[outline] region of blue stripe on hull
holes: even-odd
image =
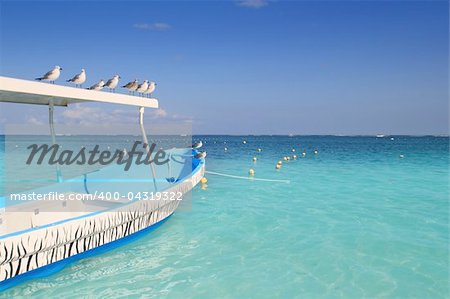
[[[19,275],[1,282],[0,283],[0,292],[32,279],[49,276],[61,270],[68,265],[81,259],[94,256],[116,248],[134,241],[157,228],[165,222],[172,214],[164,219],[146,228],[127,236],[100,246],[53,263]]]

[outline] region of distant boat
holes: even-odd
[[[382,134],[381,134],[377,134],[376,137],[378,138],[382,138],[386,136]]]

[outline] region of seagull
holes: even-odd
[[[136,78],[135,80],[130,82],[123,86],[122,87],[127,89],[130,91],[128,92],[133,92],[134,95],[134,91],[137,89],[138,85],[138,81]]]
[[[115,89],[118,84],[119,80],[121,77],[119,75],[115,75],[114,77],[108,80],[104,86],[110,89],[110,91],[115,92]]]
[[[103,89],[103,88],[105,84],[104,80],[102,79],[97,83],[86,89],[92,90],[96,90],[98,91],[102,89]]]
[[[202,147],[203,145],[202,141],[198,141],[200,142],[193,143],[192,146],[193,149],[197,149]]]
[[[151,95],[155,90],[157,84],[155,82],[151,81],[150,82],[147,89],[144,93],[149,94],[149,97],[151,97]]]
[[[139,94],[142,96],[144,92],[148,89],[148,80],[144,80],[144,82],[142,84],[138,85],[138,86],[136,90],[138,93]]]
[[[203,159],[205,158],[207,154],[205,150],[204,152],[201,152],[195,155],[195,158],[198,159]]]
[[[78,87],[78,86],[82,87],[82,85],[86,80],[86,76],[85,69],[81,69],[81,71],[80,73],[76,75],[72,78],[66,81],[69,82],[75,83],[75,86]]]
[[[44,81],[48,81],[54,84],[55,80],[56,80],[59,78],[60,74],[60,72],[62,69],[60,66],[56,65],[53,69],[41,77],[35,79],[35,80]]]

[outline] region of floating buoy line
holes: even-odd
[[[249,180],[256,181],[276,182],[281,183],[285,183],[289,184],[290,182],[290,180],[285,180],[269,179],[259,178],[249,177],[239,176],[222,173],[215,172],[209,171],[205,171],[205,173],[213,175],[215,175],[232,178],[239,179]]]
[[[255,171],[252,167],[248,171],[248,177],[234,175],[223,173],[209,171],[205,171],[205,173],[224,177],[239,179],[259,181],[273,182],[284,183],[290,183],[290,180],[267,179],[263,178],[255,178]],[[292,157],[291,155],[281,157],[283,159],[278,161],[275,167],[276,170],[279,171],[281,170],[283,162],[281,161],[283,160],[287,162],[291,160],[297,160],[298,157],[296,153],[298,151],[294,148],[291,148]],[[252,163],[256,163],[258,159],[256,155],[252,157]],[[207,182],[206,178],[202,183],[202,189],[207,186]],[[307,153],[305,149],[301,153],[301,157],[305,158]],[[258,148],[255,150],[259,153],[262,152],[262,148]],[[248,144],[247,140],[242,140],[242,144]],[[318,151],[316,148],[314,151],[314,155],[318,155]],[[224,146],[224,151],[227,152],[228,148]],[[223,144],[227,144],[224,141]]]

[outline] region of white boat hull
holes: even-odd
[[[55,263],[121,239],[143,230],[162,221],[171,215],[179,205],[179,200],[144,200],[131,203],[109,211],[99,213],[89,216],[63,221],[59,223],[17,233],[0,239],[0,284],[11,279],[26,273]],[[204,175],[205,164],[201,164],[199,169],[188,178],[172,186],[163,192],[181,192],[185,194],[198,184]]]

